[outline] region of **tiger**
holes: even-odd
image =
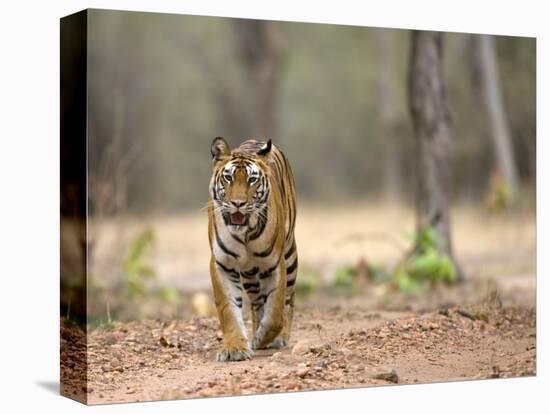
[[[294,233],[296,218],[296,199],[294,178],[289,162],[281,150],[270,141],[247,140],[232,151],[223,137],[216,137],[211,144],[213,167],[209,188],[208,211],[208,234],[211,253],[210,272],[214,300],[223,336],[222,345],[215,358],[220,362],[252,359],[255,350],[284,348],[288,345],[294,311],[295,284],[298,268],[298,258]],[[249,300],[252,323],[252,334],[249,340],[243,318],[243,291]]]

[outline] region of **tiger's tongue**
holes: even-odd
[[[238,225],[243,225],[245,222],[246,216],[239,212],[235,212],[230,215],[231,220],[231,224]]]

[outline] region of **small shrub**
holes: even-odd
[[[297,295],[307,296],[317,291],[321,288],[323,284],[321,278],[318,273],[312,270],[300,269],[297,276],[295,287],[295,291]]]
[[[143,296],[146,292],[146,281],[156,277],[156,273],[153,267],[150,263],[150,256],[154,248],[155,239],[154,232],[150,227],[137,236],[130,244],[125,258],[123,262],[123,269],[126,277],[127,287],[127,292],[130,297]]]
[[[394,275],[394,282],[398,289],[406,293],[415,293],[419,291],[429,283],[434,284],[439,282],[454,283],[457,279],[457,273],[456,268],[451,258],[447,255],[439,252],[438,247],[442,245],[443,241],[435,229],[431,228],[426,228],[418,233],[415,239],[415,249],[412,255],[405,259],[397,268]]]
[[[485,202],[490,212],[495,213],[501,213],[509,209],[513,202],[514,201],[508,184],[500,174],[494,173],[490,179],[489,187]]]
[[[160,301],[167,304],[172,305],[178,305],[180,300],[179,293],[176,288],[170,287],[160,287],[156,293],[157,296]]]
[[[355,271],[353,267],[349,266],[342,266],[336,270],[335,277],[333,283],[333,288],[336,293],[342,295],[346,295],[348,296],[358,292],[354,282],[355,276]]]
[[[369,281],[375,284],[379,284],[391,281],[393,274],[382,266],[374,265],[370,265],[369,263],[368,267],[368,271]]]

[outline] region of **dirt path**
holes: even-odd
[[[536,364],[535,312],[531,308],[478,306],[442,309],[426,313],[410,312],[376,312],[354,307],[344,309],[340,306],[298,309],[293,339],[289,348],[281,351],[261,351],[250,361],[221,364],[213,361],[221,338],[216,318],[195,318],[185,321],[153,321],[118,323],[107,329],[96,329],[88,337],[88,387],[90,404],[232,395],[357,387],[412,383],[534,375]]]

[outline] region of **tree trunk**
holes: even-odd
[[[280,139],[276,135],[276,112],[277,94],[279,87],[280,74],[283,62],[284,52],[283,40],[278,22],[253,20],[242,20],[237,23],[240,51],[248,71],[250,81],[251,101],[251,132],[253,138],[264,140],[275,138],[280,144]]]
[[[382,175],[383,189],[384,196],[389,202],[394,201],[399,198],[402,189],[401,178],[400,146],[398,140],[398,127],[399,117],[397,92],[395,86],[395,71],[397,67],[395,59],[395,49],[396,45],[395,32],[388,29],[376,29],[375,34],[380,68],[378,80],[378,89],[381,127],[384,135],[384,159]]]
[[[439,253],[447,254],[455,263],[459,275],[462,275],[453,256],[450,221],[449,200],[450,174],[450,151],[452,139],[443,70],[442,54],[443,50],[443,34],[439,32],[413,31],[409,73],[409,103],[415,134],[417,171],[416,206],[417,232],[422,231],[430,227],[437,231],[441,239],[438,247]]]
[[[491,125],[491,136],[495,151],[498,168],[504,179],[509,189],[512,198],[518,195],[519,185],[517,166],[515,159],[501,91],[498,66],[493,37],[489,35],[478,35],[478,50],[480,77],[484,100],[486,105]]]

